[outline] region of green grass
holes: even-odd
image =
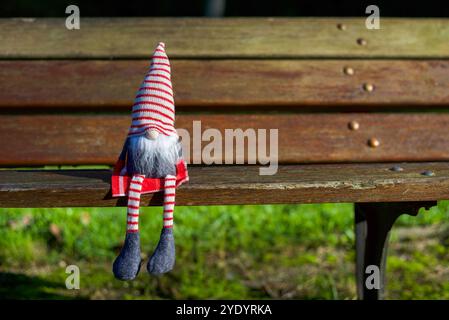
[[[313,205],[178,207],[175,214],[177,262],[174,272],[162,277],[149,277],[144,268],[134,282],[122,282],[114,279],[110,270],[113,260],[119,251],[124,237],[125,208],[27,209],[0,209],[0,297],[25,298],[89,298],[94,299],[109,298],[132,299],[198,298],[249,299],[259,298],[332,299],[355,299],[354,264],[353,204],[323,204]],[[398,221],[391,242],[387,277],[388,285],[387,297],[397,299],[449,298],[449,255],[448,242],[449,202],[441,202],[438,206],[415,217],[402,216]],[[147,258],[156,245],[161,227],[161,208],[143,208],[140,224],[143,258]],[[65,267],[71,264],[79,265],[81,275],[81,290],[67,290],[65,286]]]

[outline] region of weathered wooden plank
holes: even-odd
[[[449,88],[449,60],[253,60],[174,60],[172,65],[176,104],[179,110],[199,109],[204,110],[240,110],[257,108],[295,110],[326,108],[351,108],[355,110],[366,109],[368,105],[374,108],[398,106],[449,106]],[[61,61],[0,61],[0,107],[8,107],[101,108],[105,109],[118,108],[129,110],[136,92],[148,67],[148,61],[76,61],[65,60]],[[344,74],[345,68],[352,68],[353,75]],[[367,84],[373,85],[373,90],[369,91]]]
[[[170,55],[174,58],[223,58],[254,57],[263,58],[346,57],[356,58],[367,57],[400,57],[404,58],[429,57],[449,57],[449,19],[412,19],[382,18],[380,30],[370,30],[365,27],[365,18],[234,18],[218,19],[196,18],[92,18],[82,17],[80,30],[66,30],[64,18],[30,19],[0,19],[0,58],[147,58],[157,42],[165,41]],[[366,44],[362,45],[359,39],[364,39]]]
[[[189,168],[191,179],[189,183],[179,188],[176,201],[178,205],[250,204],[346,202],[413,201],[423,201],[449,198],[449,163],[415,163],[401,164],[404,170],[400,172],[390,171],[391,164],[304,165],[280,166],[277,174],[272,176],[260,176],[258,166],[221,166],[193,167]],[[110,172],[106,170],[102,171],[90,171],[0,171],[0,207],[69,207],[126,205],[125,197],[119,200],[110,198]],[[161,205],[161,194],[143,196],[142,204]],[[431,177],[420,174],[425,170],[432,170],[435,175]]]
[[[184,140],[186,153],[189,157],[191,163],[210,163],[213,159],[209,153],[202,152],[212,139],[208,137],[201,142],[201,137],[206,129],[216,129],[220,132],[222,151],[227,138],[224,129],[254,130],[255,141],[260,145],[264,142],[261,129],[266,129],[267,154],[274,160],[276,155],[280,163],[367,162],[398,161],[449,161],[449,139],[446,131],[449,126],[449,113],[381,113],[365,114],[361,113],[295,114],[193,114],[179,113],[176,121],[177,129],[187,129],[189,139]],[[60,114],[46,115],[0,115],[0,140],[2,144],[2,155],[0,159],[0,165],[7,166],[47,165],[56,164],[113,164],[119,155],[130,123],[130,114],[121,115],[104,114],[64,115]],[[246,142],[239,158],[247,161],[248,146]],[[369,146],[368,139],[376,138],[380,144],[375,148]],[[278,139],[270,138],[270,129],[278,129]],[[357,122],[359,130],[350,130],[350,122]],[[278,142],[278,151],[269,151],[274,142]],[[193,148],[193,139],[201,143],[201,148]],[[222,156],[216,156],[219,160],[224,159],[224,151]],[[194,124],[197,129],[199,133],[194,133]]]

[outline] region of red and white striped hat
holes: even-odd
[[[165,44],[160,42],[154,51],[150,68],[143,81],[137,93],[132,109],[132,122],[129,131],[128,136],[135,136],[145,134],[146,130],[151,129],[157,130],[161,134],[168,136],[178,136],[174,126],[175,110],[171,78],[171,72],[170,63],[165,51]]]

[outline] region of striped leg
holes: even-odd
[[[176,178],[170,175],[165,177],[164,184],[163,226],[159,242],[154,252],[147,265],[147,269],[150,274],[157,275],[171,271],[173,269],[175,262],[175,248],[173,232],[173,214],[175,202],[175,192]]]
[[[130,185],[128,196],[127,225],[127,230],[124,245],[119,255],[114,262],[113,267],[113,272],[116,278],[122,280],[131,280],[135,278],[139,272],[141,263],[140,246],[140,238],[138,224],[141,191],[142,187],[142,183],[144,179],[144,175],[133,175]]]
[[[142,185],[145,177],[144,175],[133,175],[130,185],[129,190],[128,197],[127,220],[127,233],[133,233],[138,232],[139,216],[140,201]]]
[[[172,228],[174,220],[173,216],[174,216],[175,197],[176,191],[175,187],[176,183],[176,178],[170,175],[165,178],[164,183],[164,200],[163,209],[164,207],[163,216],[163,228]]]

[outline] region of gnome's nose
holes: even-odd
[[[149,130],[148,131],[147,129],[146,134],[145,134],[148,139],[153,140],[157,139],[157,138],[159,134],[160,133],[156,130],[152,129]]]

